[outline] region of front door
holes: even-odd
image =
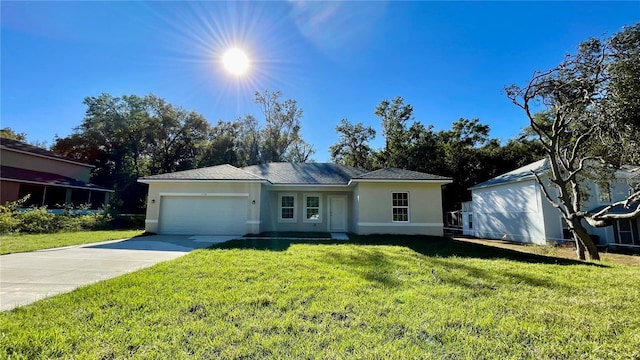
[[[329,196],[329,231],[347,231],[347,216],[346,205],[347,201],[345,196]]]

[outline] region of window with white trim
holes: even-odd
[[[321,212],[322,202],[320,194],[304,194],[304,217],[303,222],[321,222]]]
[[[393,192],[392,195],[392,218],[393,222],[409,222],[409,192]]]
[[[279,221],[286,222],[296,222],[296,198],[295,194],[279,194]]]

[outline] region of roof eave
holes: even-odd
[[[91,186],[84,186],[72,185],[52,183],[40,181],[27,180],[8,178],[0,177],[0,180],[12,182],[23,183],[33,184],[37,185],[50,186],[81,189],[88,190],[106,192],[110,192],[112,193],[116,191],[107,188],[97,187],[97,185]]]
[[[10,151],[14,152],[47,159],[57,161],[83,166],[91,168],[95,168],[96,166],[84,163],[79,162],[69,159],[65,159],[58,157],[44,155],[22,150],[15,149],[8,147],[4,146],[0,146],[0,148],[6,151]]]
[[[535,180],[535,178],[532,174],[531,176],[523,177],[519,179],[515,180],[509,180],[507,181],[490,184],[484,185],[481,183],[468,188],[466,189],[470,191],[479,189],[492,187],[504,185],[521,182],[533,180]]]
[[[322,183],[273,183],[269,182],[269,185],[273,187],[279,187],[277,186],[286,187],[325,187],[332,188],[349,187],[349,183],[332,183],[328,184]]]
[[[258,179],[170,179],[172,178],[166,179],[146,179],[142,178],[137,180],[139,182],[148,184],[152,183],[156,183],[183,182],[208,183],[214,183],[235,182],[249,182],[264,183],[268,183],[268,180]]]
[[[353,183],[365,182],[378,183],[433,183],[446,184],[453,183],[453,179],[359,179],[355,178],[350,180],[349,185]]]

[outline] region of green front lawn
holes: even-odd
[[[389,359],[488,359],[631,359],[640,357],[640,272],[637,267],[616,265],[602,266],[443,239],[362,237],[348,242],[314,241],[238,240],[194,252],[176,260],[0,314],[0,358],[40,358],[63,357],[104,359],[125,358],[194,358]]]
[[[0,255],[13,253],[34,251],[38,250],[65,246],[78,245],[103,241],[128,238],[141,235],[144,230],[110,230],[108,231],[91,231],[67,232],[48,234],[28,234],[6,235],[0,235]]]

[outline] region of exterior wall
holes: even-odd
[[[329,222],[329,196],[346,196],[347,223],[348,231],[354,231],[350,227],[352,223],[350,220],[353,216],[352,200],[353,194],[351,190],[346,187],[334,190],[330,188],[314,187],[288,187],[284,186],[272,187],[263,185],[263,199],[261,209],[261,231],[288,231],[311,232],[326,232],[330,231],[328,226]],[[321,199],[320,218],[319,222],[304,222],[304,198],[305,194],[319,195]],[[285,221],[279,220],[279,203],[281,194],[292,194],[296,197],[295,216],[295,221]]]
[[[402,182],[394,183],[358,182],[356,196],[354,200],[358,215],[356,233],[361,234],[389,233],[396,234],[415,234],[443,236],[443,219],[442,206],[441,183],[420,183]],[[394,222],[392,216],[392,196],[393,192],[409,192],[409,222]]]
[[[607,191],[596,184],[591,182],[589,189],[589,198],[585,201],[584,206],[586,210],[595,208],[596,207],[609,204],[609,203],[623,200],[627,198],[629,186],[623,182],[612,182],[610,185],[610,197],[611,201],[601,201],[599,193]],[[594,228],[585,223],[585,226],[590,234],[596,234],[599,238],[599,244],[605,245],[606,244],[615,244],[614,226],[610,226],[602,228]]]
[[[4,181],[0,181],[0,204],[5,204],[6,202],[15,201],[19,199],[19,183],[15,182]]]
[[[528,243],[546,244],[546,237],[540,192],[534,179],[520,182],[505,184],[472,190],[475,236],[484,238],[499,239]]]
[[[258,233],[260,228],[261,188],[261,184],[256,182],[181,182],[163,181],[162,183],[158,182],[154,182],[149,184],[145,225],[145,231],[155,233],[158,231],[158,223],[161,200],[161,197],[168,193],[195,196],[218,196],[226,194],[248,194],[247,198],[247,224],[246,233]]]
[[[600,194],[607,191],[593,182],[583,184],[586,195],[583,199],[583,203],[582,210],[588,210],[617,201],[624,200],[628,195],[628,186],[626,183],[614,182],[610,184],[610,202],[600,198]],[[547,229],[547,240],[554,241],[562,240],[562,220],[559,211],[552,206],[546,199],[543,199],[545,218],[545,226]],[[589,234],[597,236],[596,244],[606,244],[615,242],[614,231],[613,226],[598,228],[592,227],[584,221],[582,222]]]
[[[467,202],[463,202],[461,211],[462,213],[462,231],[463,235],[468,236],[473,236],[475,233],[475,225],[476,227],[473,211],[473,204],[472,200]]]
[[[567,241],[563,235],[563,221],[558,210],[549,203],[542,193],[536,181],[532,179],[527,181],[505,184],[472,191],[473,195],[474,219],[478,224],[474,235],[478,237],[501,239],[539,244]],[[615,182],[610,185],[611,202],[600,198],[600,194],[603,190],[596,184],[591,182],[583,185],[586,193],[583,203],[583,210],[592,209],[613,202],[622,200],[627,197],[628,185],[625,183]],[[614,227],[596,228],[582,222],[589,233],[599,238],[598,244],[607,244],[615,242]],[[549,185],[548,189],[552,196],[556,193],[553,187]],[[536,208],[532,205],[537,202]],[[528,204],[523,206],[518,204]]]
[[[359,201],[360,195],[360,187],[356,186],[353,191],[353,194],[351,203],[352,213],[353,215],[350,222],[351,226],[351,231],[358,234],[360,233],[360,229],[358,225],[358,221],[360,217]]]
[[[56,174],[75,179],[83,182],[88,183],[90,179],[90,175],[91,167],[66,162],[22,153],[15,152],[7,150],[3,150],[1,156],[3,165],[18,168]]]
[[[545,231],[546,240],[550,242],[559,243],[566,241],[570,241],[572,239],[564,239],[564,221],[559,210],[554,207],[542,196],[541,200],[541,204],[543,211],[543,219]]]

